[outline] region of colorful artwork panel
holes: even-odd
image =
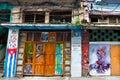
[[[44,42],[48,42],[48,34],[50,33],[46,32],[42,32],[41,35],[41,41]]]
[[[25,64],[24,67],[24,74],[32,74],[32,64]]]
[[[63,44],[56,44],[56,52],[55,57],[56,55],[55,60],[55,74],[60,74],[58,75],[62,74],[63,70],[62,71],[62,66],[63,64],[62,63],[63,59],[62,61],[63,49]]]
[[[89,62],[90,67],[89,65],[90,71],[90,75],[110,75],[110,64],[111,66],[110,61],[110,45],[104,44],[91,44],[90,47],[89,54],[90,64]]]
[[[49,41],[52,42],[56,41],[56,33],[54,32],[50,32],[49,35]]]

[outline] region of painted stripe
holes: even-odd
[[[14,63],[13,61],[14,65],[13,63],[13,69],[12,73],[13,73],[12,77],[15,77],[16,67],[16,52],[14,55]]]
[[[13,77],[13,72],[14,68],[13,70],[14,63],[14,59],[15,55],[14,53],[12,57],[12,61],[11,64],[12,62],[11,67],[11,72],[10,76]]]
[[[9,56],[7,49],[6,50],[6,54],[5,58],[4,71],[4,77],[5,77],[9,76],[7,75],[8,73],[7,74],[8,67],[7,69],[8,63],[9,59],[8,61],[8,54]],[[7,44],[8,47],[8,42],[10,34],[9,35],[10,31],[9,29],[8,33],[8,37]]]
[[[11,55],[10,60],[9,71],[9,78],[11,74],[11,69],[12,61],[12,57]]]
[[[10,76],[9,75],[9,71],[10,59],[10,55],[8,53],[7,51],[8,57],[7,67],[6,65],[7,69],[6,73],[7,73],[6,77]]]

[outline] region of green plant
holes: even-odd
[[[75,18],[74,16],[73,23],[71,24],[79,26],[80,24],[80,20],[79,16],[76,16]]]

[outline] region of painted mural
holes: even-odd
[[[89,76],[89,32],[87,30],[83,30],[82,33],[82,76]]]
[[[91,44],[90,47],[89,53],[90,65],[89,63],[90,67],[89,65],[90,71],[90,75],[110,75],[110,45],[104,44]]]
[[[62,70],[63,63],[62,65],[63,60],[62,56],[63,52],[63,44],[56,44],[56,52],[55,57],[56,55],[55,60],[55,74],[59,74],[58,75],[62,74],[63,70],[62,72],[63,68]]]
[[[88,56],[89,50],[89,44],[82,44],[82,76],[88,76],[89,74],[89,54]]]
[[[16,65],[16,58],[17,52],[18,40],[18,36],[19,30],[17,29],[9,29],[8,41],[7,44],[6,55],[4,69],[4,77],[15,77]]]

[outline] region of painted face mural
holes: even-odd
[[[109,45],[102,45],[92,44],[94,45],[90,45],[90,74],[93,75],[110,75],[110,55],[109,52],[110,54]]]

